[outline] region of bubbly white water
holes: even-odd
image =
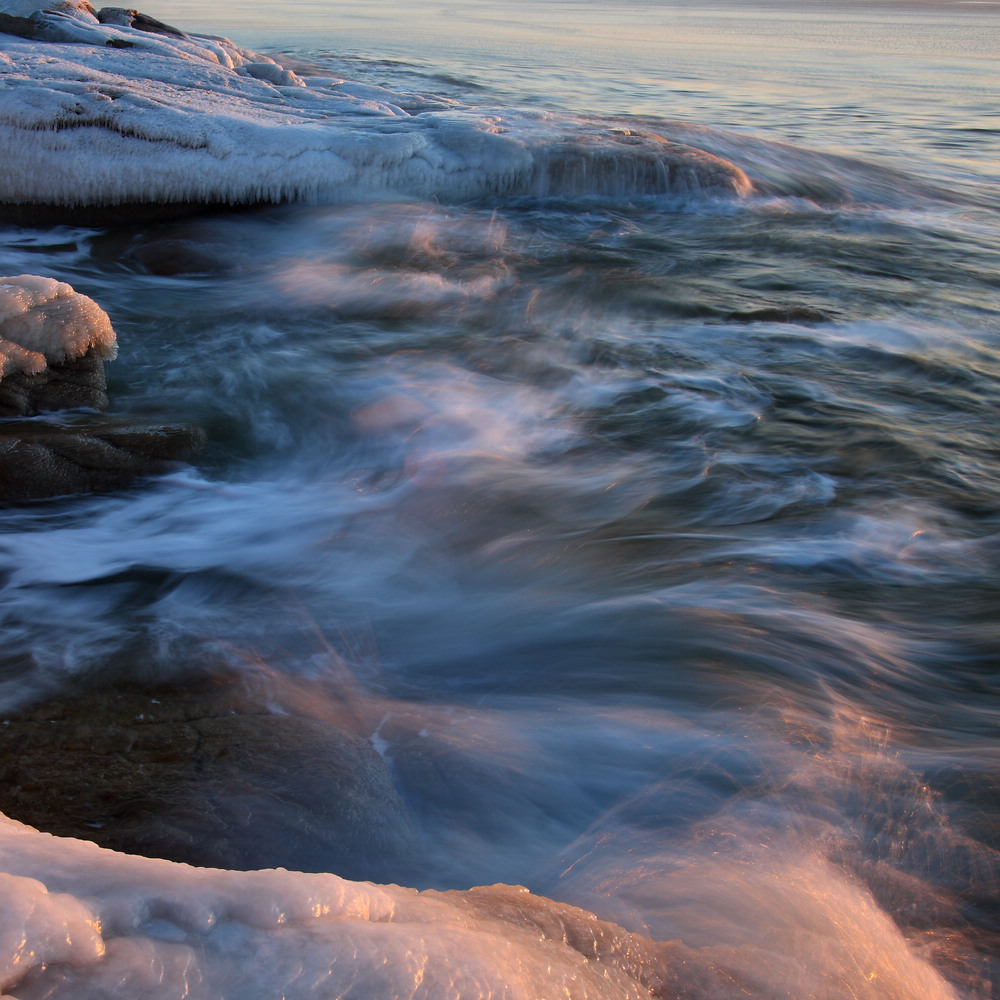
[[[1,38],[9,193],[59,201],[307,196],[309,203],[120,229],[5,228],[0,273],[51,275],[107,310],[121,345],[108,374],[114,413],[200,423],[210,443],[193,464],[119,494],[70,497],[0,510],[0,704],[6,714],[54,695],[199,675],[251,677],[269,708],[365,739],[385,765],[413,830],[413,846],[380,861],[378,886],[324,874],[206,870],[110,852],[3,821],[0,989],[13,997],[600,997],[989,999],[999,978],[996,691],[1000,364],[997,305],[995,11],[952,6],[545,4],[461,8],[242,4],[215,11],[176,2],[146,12],[178,27],[236,38],[186,42],[83,19],[77,41]],[[300,826],[291,800],[284,817],[250,816],[265,863]],[[347,856],[317,843],[310,867],[335,874]]]

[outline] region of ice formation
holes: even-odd
[[[75,291],[70,285],[51,278],[29,275],[0,278],[0,376],[17,373],[34,374],[42,371],[50,364],[58,364],[81,357],[92,351],[97,357],[107,360],[115,358],[117,346],[116,337],[108,315],[91,299]]]
[[[505,886],[444,893],[348,882],[334,875],[306,875],[284,871],[228,872],[115,854],[84,842],[54,838],[0,816],[0,972],[0,992],[26,1000],[41,997],[143,997],[147,1000],[178,998],[350,997],[359,1000],[454,997],[535,1000],[542,996],[642,998],[661,987],[668,947],[631,934],[575,908],[542,899],[521,888]]]
[[[96,13],[85,1],[41,9],[40,0],[0,0],[0,31],[8,31],[0,57],[0,189],[7,204],[71,206],[149,203],[237,203],[340,200],[380,193],[454,199],[498,195],[747,194],[752,186],[740,168],[707,152],[648,133],[534,111],[460,107],[438,98],[399,93],[328,77],[304,77],[223,38],[187,35],[130,11],[108,7]]]

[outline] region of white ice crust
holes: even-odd
[[[50,364],[57,364],[80,357],[92,351],[100,358],[110,360],[115,357],[117,348],[116,336],[108,316],[93,300],[75,291],[70,285],[51,278],[32,275],[21,275],[13,277],[0,277],[0,377],[13,373],[34,374],[42,371]]]
[[[338,876],[273,870],[246,872],[205,869],[111,852],[93,844],[46,835],[0,815],[0,1000],[319,1000],[563,1000],[673,997],[694,1000],[807,996],[820,1000],[958,1000],[955,990],[908,945],[897,927],[862,888],[815,859],[789,858],[775,871],[763,856],[759,865],[717,855],[682,865],[659,889],[677,894],[678,917],[689,906],[697,913],[683,928],[697,938],[709,927],[719,942],[690,948],[681,940],[658,942],[628,931],[579,908],[534,895],[522,887],[501,885],[445,892],[346,881]],[[707,895],[715,914],[707,926],[696,900]]]
[[[333,875],[306,875],[284,871],[226,872],[116,854],[91,844],[43,835],[0,814],[0,993],[23,1000],[55,996],[80,1000],[141,997],[147,1000],[342,998],[376,1000],[504,997],[508,1000],[536,1000],[540,998],[647,997],[662,971],[664,946],[627,933],[583,911],[536,897],[523,888],[506,886],[445,893],[349,882]]]
[[[42,9],[40,0],[0,0],[0,13],[35,18],[43,38],[0,35],[0,186],[5,203],[71,206],[185,202],[225,204],[292,201],[326,202],[382,194],[461,198],[511,194],[747,194],[751,185],[740,169],[713,155],[651,135],[536,112],[463,108],[437,98],[398,93],[329,77],[304,77],[223,38],[155,33],[123,23],[100,23],[87,3]]]

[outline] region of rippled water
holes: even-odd
[[[2,698],[8,708],[76,687],[238,670],[311,686],[309,713],[321,719],[351,703],[359,730],[389,760],[419,845],[369,877],[438,889],[505,881],[580,906],[652,937],[712,951],[716,973],[758,997],[990,997],[1000,977],[1000,706],[997,687],[1000,536],[1000,250],[995,7],[706,7],[568,4],[344,11],[298,3],[280,19],[253,5],[208,11],[178,2],[149,13],[349,76],[475,104],[559,107],[699,145],[741,166],[757,187],[748,199],[678,196],[382,201],[268,209],[130,230],[5,230],[0,272],[51,274],[96,299],[111,315],[121,347],[109,375],[114,411],[201,424],[210,443],[193,465],[120,494],[60,499],[0,511]],[[313,869],[337,871],[338,858],[317,852]]]

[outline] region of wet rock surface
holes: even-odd
[[[183,38],[187,37],[186,33],[134,9],[130,9],[114,7],[104,7],[96,11],[96,18],[100,23],[133,28],[139,30],[171,37]]]
[[[31,229],[36,228],[43,229],[58,226],[76,226],[113,229],[152,225],[209,214],[220,211],[239,211],[253,206],[222,203],[187,201],[124,201],[112,204],[95,204],[65,205],[42,202],[6,202],[0,194],[0,222]]]
[[[0,503],[17,503],[76,493],[109,491],[129,486],[141,477],[163,473],[177,463],[189,460],[205,444],[205,433],[198,427],[183,424],[145,423],[97,412],[108,406],[104,361],[91,352],[80,358],[51,365],[36,374],[11,373],[0,379]]]
[[[19,37],[36,39],[43,37],[43,25],[37,18],[17,16],[0,11],[0,33],[12,35]]]
[[[386,764],[366,738],[314,718],[276,713],[247,695],[237,684],[205,682],[185,687],[90,692],[76,698],[48,702],[0,720],[0,811],[55,835],[88,839],[108,848],[202,866],[247,869],[278,867],[310,871],[329,870],[348,878],[382,880],[405,852],[414,850],[409,821]]]
[[[136,265],[146,272],[161,276],[208,274],[221,274],[231,270],[232,251],[222,245],[216,247],[200,245],[195,240],[182,237],[166,237],[158,236],[151,239],[140,240],[123,255],[126,262]]]
[[[205,436],[199,428],[183,425],[142,425],[96,416],[92,419],[63,424],[23,420],[0,421],[0,503],[20,502],[82,492],[99,492],[126,487],[141,477],[166,471],[175,463],[186,460],[202,446]]]
[[[0,33],[14,35],[18,37],[41,40],[74,40],[74,36],[69,29],[60,30],[59,14],[83,14],[102,24],[134,29],[169,37],[186,38],[187,34],[150,16],[133,9],[106,7],[96,11],[92,5],[84,0],[57,0],[49,7],[42,7],[27,16],[16,16],[0,10]],[[110,40],[104,44],[114,45],[117,40]],[[120,43],[128,47],[129,42]]]
[[[74,408],[106,409],[108,402],[104,361],[89,352],[85,357],[66,361],[58,365],[51,365],[43,371],[34,374],[12,373],[0,378],[0,418],[33,416],[43,412]]]

